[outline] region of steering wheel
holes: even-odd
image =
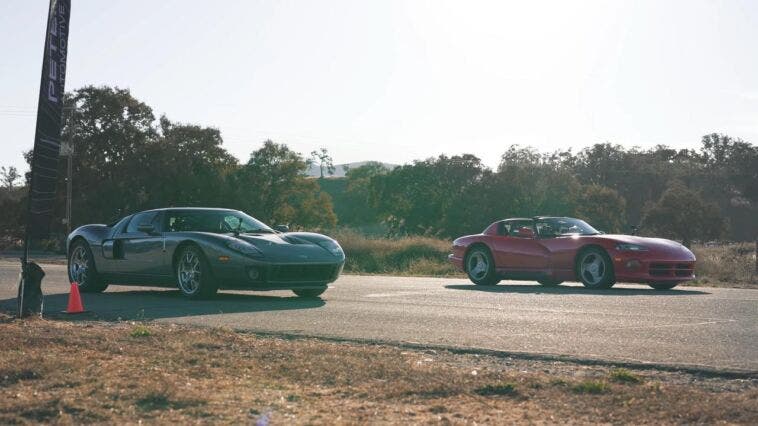
[[[226,220],[222,220],[221,223],[221,225],[222,231],[227,232],[236,232],[237,229],[231,226]]]

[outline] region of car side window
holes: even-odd
[[[167,215],[166,225],[167,232],[181,232],[189,230],[190,222],[187,217],[187,215],[181,213],[172,213]]]
[[[509,236],[522,238],[519,235],[519,231],[522,227],[526,227],[532,229],[533,229],[533,221],[527,221],[523,220],[521,221],[512,221],[509,223],[510,227],[508,234]]]
[[[128,225],[125,232],[128,233],[142,233],[138,230],[140,224],[151,224],[155,220],[158,215],[158,212],[143,212],[133,216]]]
[[[510,234],[511,224],[506,221],[502,221],[498,223],[498,227],[497,229],[498,235],[504,236],[508,236]]]

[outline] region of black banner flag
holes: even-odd
[[[26,222],[27,248],[29,237],[46,237],[49,233],[49,227],[55,199],[58,174],[58,159],[60,151],[60,144],[62,121],[62,112],[66,66],[71,0],[50,0],[41,79],[30,183],[28,213]]]

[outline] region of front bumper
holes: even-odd
[[[217,262],[212,266],[215,277],[218,281],[220,289],[279,290],[321,288],[336,280],[342,272],[344,265],[344,260],[334,262],[304,263],[274,263],[249,259],[242,261]]]
[[[617,280],[627,282],[640,282],[645,283],[667,281],[686,281],[695,279],[695,261],[691,259],[681,260],[640,259],[631,257],[627,258],[617,258],[614,258],[614,271]]]

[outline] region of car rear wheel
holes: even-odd
[[[297,296],[305,298],[314,298],[319,296],[324,293],[327,289],[327,287],[323,287],[325,288],[313,289],[297,289],[292,291],[297,295]]]
[[[494,285],[498,284],[500,280],[497,275],[493,258],[489,250],[480,246],[472,249],[467,255],[465,264],[467,273],[471,281],[477,285]]]
[[[543,286],[548,287],[555,287],[563,283],[563,281],[559,280],[549,279],[545,278],[547,279],[542,279],[538,280],[538,283]]]
[[[203,299],[212,297],[218,291],[218,286],[213,277],[210,268],[204,255],[198,247],[190,245],[181,249],[175,268],[178,287],[185,297],[192,299]]]
[[[670,281],[666,282],[652,282],[647,284],[654,289],[659,290],[669,290],[673,288],[679,284],[679,282],[673,282]]]
[[[615,283],[613,267],[610,259],[606,252],[599,248],[592,247],[585,250],[580,254],[576,267],[577,274],[583,285],[588,288],[595,289],[603,289],[612,287]]]
[[[89,245],[84,240],[77,240],[70,246],[68,260],[68,274],[70,283],[76,282],[81,292],[94,293],[104,292],[108,285],[101,280],[94,264],[94,259]]]

